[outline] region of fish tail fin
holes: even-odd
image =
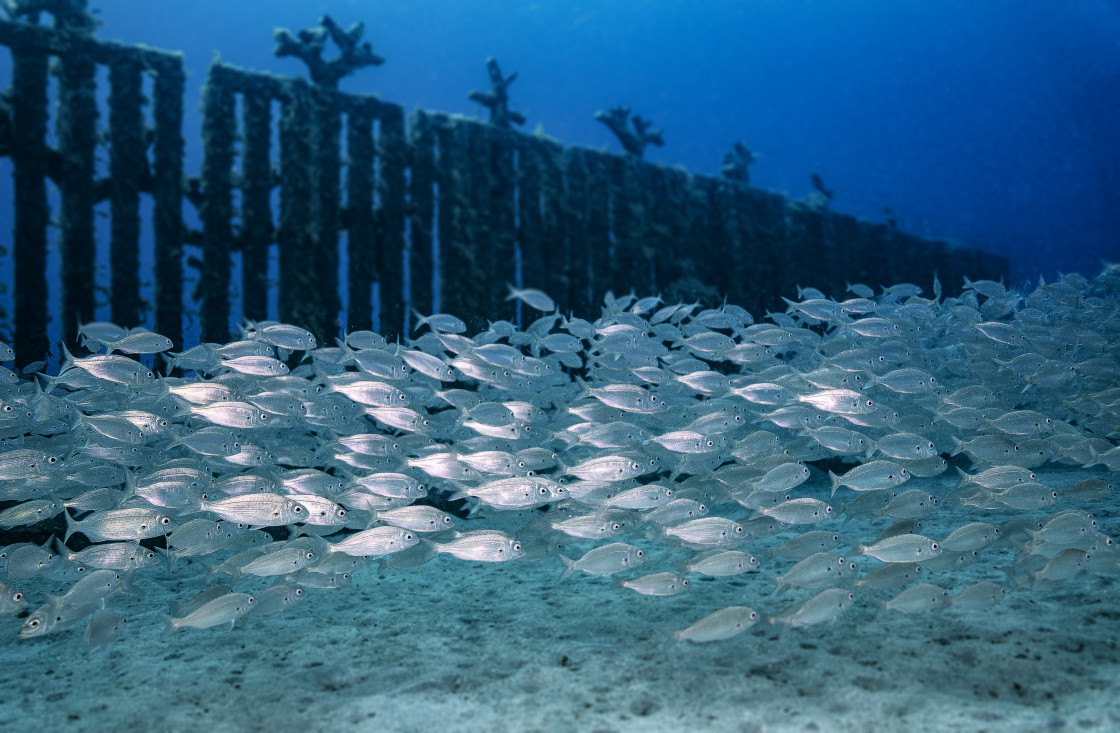
[[[834,497],[835,494],[841,484],[841,479],[833,471],[829,470],[828,474],[831,486],[830,498]]]
[[[954,445],[949,455],[952,457],[958,455],[966,450],[965,444],[959,437],[954,435],[952,438]]]
[[[176,553],[169,548],[155,548],[156,552],[161,552],[165,555],[167,568],[167,575],[169,579],[172,575],[176,558]]]
[[[959,478],[956,488],[960,488],[966,485],[972,477],[959,467],[955,467],[958,474]]]
[[[508,293],[505,299],[505,301],[515,300],[519,298],[520,294],[517,290],[513,284],[507,283],[507,289]]]
[[[579,375],[575,376],[575,381],[580,391],[570,401],[575,402],[588,397],[592,396],[590,387],[588,385]]]
[[[60,375],[69,369],[74,367],[74,358],[67,348],[65,343],[61,343],[62,355],[62,360],[59,372]]]
[[[72,518],[68,511],[64,508],[63,513],[65,517],[66,525],[66,530],[64,536],[63,543],[65,544],[75,532],[80,532],[81,530],[78,522]]]
[[[410,310],[416,319],[416,323],[413,327],[413,333],[428,323],[428,318],[422,315],[416,308],[412,307]]]
[[[557,582],[562,582],[575,572],[576,566],[576,561],[562,555],[558,555],[559,558],[565,566],[564,570]]]
[[[171,616],[166,614],[161,614],[160,617],[164,625],[164,628],[161,640],[165,641],[175,633],[179,628],[179,626]]]

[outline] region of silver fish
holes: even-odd
[[[702,643],[725,640],[733,637],[751,627],[759,618],[759,614],[749,607],[739,606],[731,606],[719,610],[701,619],[685,629],[674,632],[673,639],[674,643],[685,640],[695,643]]]

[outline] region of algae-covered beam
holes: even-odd
[[[361,42],[365,24],[356,23],[344,30],[329,16],[325,15],[320,18],[319,27],[303,29],[293,35],[287,28],[274,29],[274,55],[278,57],[292,56],[300,59],[307,65],[310,77],[314,83],[325,87],[336,88],[340,80],[361,68],[383,64],[385,59],[373,52],[369,42]],[[339,56],[329,60],[322,57],[327,39],[333,40],[339,50]]]
[[[0,5],[12,20],[24,20],[34,23],[38,22],[40,14],[45,12],[53,16],[55,27],[74,32],[91,33],[100,25],[100,21],[91,14],[87,7],[87,0],[1,0]]]
[[[371,288],[376,275],[376,233],[373,215],[374,197],[374,169],[375,159],[373,119],[368,113],[352,111],[347,115],[346,126],[348,163],[346,172],[347,202],[348,290],[347,330],[370,330],[372,325]]]
[[[240,242],[242,254],[242,291],[243,315],[248,319],[263,320],[267,315],[268,277],[268,251],[273,235],[271,204],[272,174],[270,158],[271,130],[271,101],[266,90],[254,90],[242,94],[242,127],[243,149],[241,164],[241,219]]]
[[[94,209],[96,196],[95,167],[98,109],[96,99],[95,64],[86,54],[72,53],[60,59],[58,64],[59,78],[56,136],[63,170],[56,180],[60,194],[59,224],[60,228],[60,272],[62,284],[62,312],[68,315],[60,322],[63,343],[71,344],[75,341],[78,322],[93,321],[95,308],[94,289],[95,234]]]
[[[313,126],[311,103],[306,94],[292,92],[283,102],[280,124],[280,172],[281,178],[279,222],[277,236],[279,247],[279,316],[282,321],[305,326],[314,322],[314,305],[308,306],[318,285],[314,276],[314,263],[315,251],[312,238],[314,215],[314,191],[311,143]]]
[[[410,134],[411,174],[409,183],[410,211],[409,271],[410,275],[410,300],[413,306],[424,315],[433,312],[434,236],[436,168],[435,138],[430,116],[422,110],[416,110],[410,118],[409,130]]]
[[[517,136],[518,166],[517,235],[520,246],[522,283],[544,283],[546,272],[542,224],[542,193],[543,161],[548,143],[538,136]],[[555,293],[551,293],[554,298],[561,297]]]
[[[13,133],[12,149],[14,196],[14,320],[15,326],[14,343],[17,365],[22,366],[46,357],[48,349],[47,328],[47,289],[46,268],[47,228],[50,217],[46,186],[48,56],[41,52],[17,48],[12,50],[12,87],[11,94]]]
[[[302,324],[314,332],[322,343],[331,343],[339,331],[338,317],[341,310],[338,271],[339,264],[340,158],[341,115],[331,96],[313,91],[311,95],[314,112],[312,162],[316,202],[313,241],[316,246],[314,261],[315,275],[318,285],[313,294],[317,311],[313,320]]]
[[[204,229],[203,252],[203,266],[200,275],[202,318],[202,337],[204,341],[225,342],[230,332],[229,320],[230,248],[232,241],[232,172],[236,121],[234,115],[234,95],[212,68],[203,90],[203,129],[202,134],[204,153],[201,175],[202,204],[200,213]]]
[[[640,158],[649,144],[660,146],[664,145],[662,130],[652,128],[650,122],[637,115],[630,117],[630,106],[617,106],[604,111],[595,112],[595,119],[603,123],[615,134],[625,151]]]
[[[184,233],[182,214],[182,181],[184,140],[182,135],[183,97],[185,75],[181,56],[169,56],[153,67],[156,72],[153,91],[153,117],[155,128],[152,153],[154,170],[153,187],[154,206],[153,225],[155,244],[154,265],[156,312],[155,324],[157,332],[166,335],[176,343],[181,343],[183,296],[182,248]]]
[[[573,296],[572,304],[587,303],[587,309],[578,313],[592,314],[606,292],[610,287],[610,274],[613,264],[610,248],[610,205],[613,195],[610,185],[610,161],[616,157],[596,150],[581,149],[581,157],[587,171],[587,184],[584,193],[587,216],[586,246],[587,267],[580,265],[581,270],[576,277],[588,277],[587,285],[581,288],[578,279],[573,286],[573,291],[579,290],[578,297]],[[568,186],[574,194],[576,189]]]
[[[141,319],[141,305],[139,293],[140,184],[147,174],[146,146],[142,108],[142,68],[135,58],[121,55],[111,64],[109,104],[110,118],[111,234],[110,249],[111,295],[111,317],[114,322],[129,327],[138,325]]]
[[[490,90],[486,92],[472,90],[467,97],[472,100],[488,108],[490,112],[490,123],[503,128],[511,128],[511,123],[521,125],[527,120],[523,114],[509,109],[508,87],[517,78],[517,71],[504,77],[497,62],[492,56],[486,62],[491,83]]]
[[[379,324],[381,333],[388,338],[393,338],[402,332],[405,319],[405,294],[404,290],[405,254],[406,171],[408,162],[408,152],[403,107],[386,104],[381,106],[377,153],[379,161],[378,202],[377,216],[380,237],[377,244],[380,301]]]

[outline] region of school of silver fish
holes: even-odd
[[[453,314],[421,315],[407,347],[362,330],[324,347],[299,326],[273,322],[246,323],[237,341],[170,352],[172,342],[150,331],[89,322],[79,330],[84,357],[66,352],[58,375],[0,373],[0,535],[50,522],[66,531],[42,544],[24,542],[0,547],[0,614],[20,614],[19,637],[30,638],[83,626],[90,650],[108,647],[125,632],[126,619],[111,607],[144,574],[173,573],[185,562],[208,565],[208,581],[194,599],[164,616],[166,631],[234,626],[243,616],[284,612],[322,590],[340,588],[370,562],[405,572],[428,562],[551,562],[561,580],[613,575],[620,591],[667,597],[689,592],[693,580],[736,577],[764,588],[769,607],[697,608],[671,641],[712,642],[731,638],[763,619],[787,629],[831,622],[855,604],[877,603],[886,612],[984,611],[1012,593],[1044,592],[1082,574],[1120,574],[1120,554],[1093,509],[1108,506],[1120,457],[1120,267],[1108,264],[1095,278],[1068,275],[1026,293],[992,281],[966,281],[960,297],[944,297],[935,277],[932,298],[915,285],[850,286],[845,301],[803,288],[785,311],[756,319],[733,304],[716,308],[609,294],[595,322],[556,313],[553,300],[539,290],[510,288],[510,298],[544,312],[522,330],[502,320],[473,337]],[[1075,481],[1049,487],[1035,471],[1045,467],[1080,472]],[[991,570],[988,579],[959,588],[956,571],[974,563]],[[936,514],[951,531],[929,536],[925,528]],[[55,592],[29,598],[29,583]]]

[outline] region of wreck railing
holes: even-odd
[[[322,337],[375,326],[391,338],[403,333],[410,305],[423,313],[439,310],[463,317],[473,328],[514,313],[504,297],[506,281],[545,289],[565,311],[591,315],[606,290],[733,301],[759,314],[800,283],[840,296],[847,280],[880,283],[927,281],[935,270],[952,293],[962,277],[999,277],[1007,271],[1006,259],[810,206],[736,181],[582,147],[446,114],[417,110],[407,120],[402,108],[371,95],[350,94],[304,81],[212,63],[203,90],[202,166],[197,180],[184,178],[182,123],[184,76],[181,54],[125,45],[37,25],[0,21],[0,44],[10,48],[13,63],[7,113],[0,104],[0,155],[11,155],[14,172],[14,345],[21,364],[47,352],[47,228],[51,221],[46,181],[58,184],[63,338],[72,341],[77,321],[94,317],[95,203],[110,201],[111,319],[129,327],[143,320],[139,267],[142,195],[154,199],[154,322],[156,330],[182,343],[184,307],[184,243],[202,246],[198,298],[202,339],[221,342],[230,336],[232,252],[240,251],[241,316],[266,318],[270,291],[277,297],[279,318],[309,327]],[[97,66],[108,66],[108,177],[96,176],[97,106]],[[55,147],[48,146],[48,62],[59,62]],[[183,198],[198,206],[202,231],[184,227]],[[143,74],[152,75],[151,130],[144,125]],[[277,247],[279,283],[268,280],[269,252]],[[273,125],[278,128],[279,150],[272,150]]]
[[[62,283],[63,338],[72,341],[78,320],[94,319],[95,203],[108,199],[111,211],[110,269],[112,319],[132,325],[140,320],[139,254],[141,194],[154,198],[156,329],[176,339],[181,334],[183,232],[181,198],[183,166],[182,111],[185,76],[181,54],[99,40],[37,25],[0,21],[0,44],[11,49],[12,81],[8,99],[8,141],[0,133],[0,150],[6,150],[13,162],[14,212],[13,232],[14,282],[7,285],[14,291],[14,347],[23,361],[41,358],[47,351],[47,227],[52,223],[47,193],[47,179],[59,186],[60,207],[57,213]],[[95,75],[98,65],[109,68],[109,178],[97,179],[94,156],[98,143]],[[58,112],[54,117],[57,148],[47,146],[48,108],[48,66],[53,56],[58,62]],[[146,73],[153,77],[153,126],[150,137],[143,121],[142,77]]]

